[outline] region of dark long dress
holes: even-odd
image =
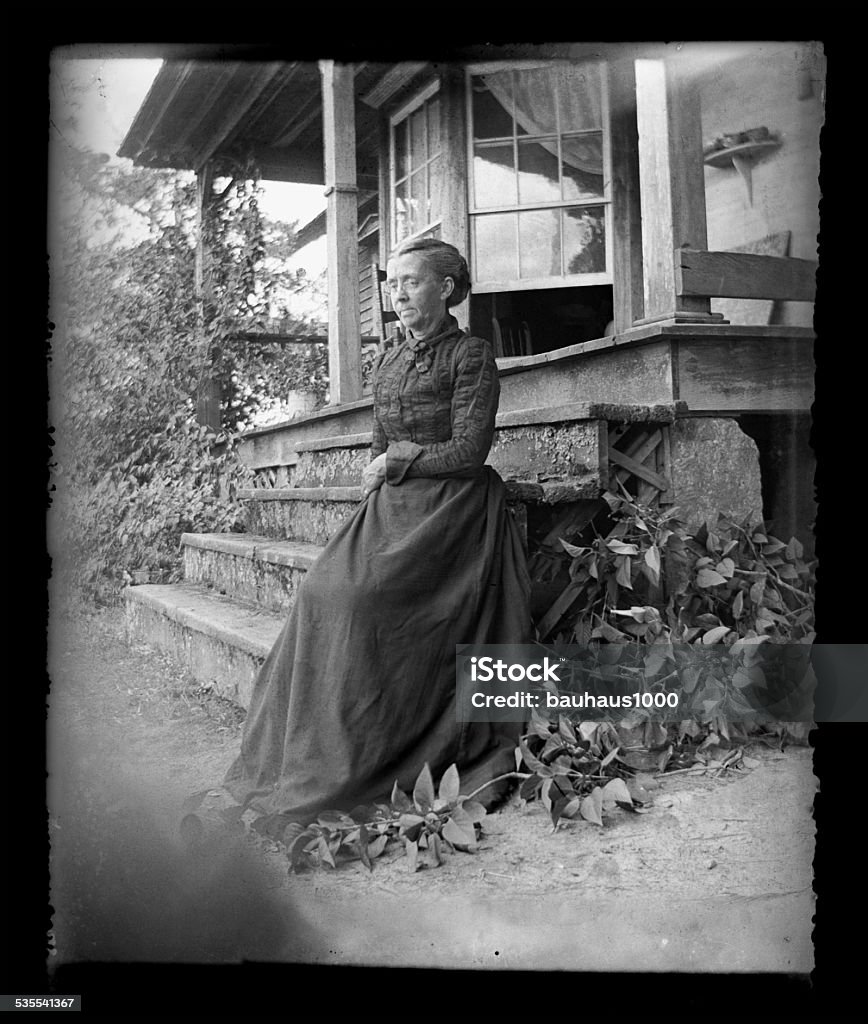
[[[530,636],[529,581],[518,530],[506,508],[503,481],[485,462],[492,440],[500,387],[490,344],[463,332],[449,315],[437,335],[418,345],[404,341],[381,356],[374,383],[374,456],[387,451],[387,482],[369,495],[329,542],[300,587],[293,610],[258,676],[245,725],[240,755],[226,775],[225,785],[235,797],[267,813],[285,812],[301,822],[327,807],[345,809],[387,797],[395,781],[408,791],[427,760],[436,779],[453,762],[458,764],[464,794],[514,767],[515,724],[458,723],[455,702],[455,646],[460,643],[525,643]],[[491,786],[479,798],[490,803],[499,787]]]

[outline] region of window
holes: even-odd
[[[391,246],[395,246],[409,237],[431,235],[439,237],[441,214],[442,174],[440,116],[440,100],[437,94],[438,86],[435,82],[409,104],[390,118]]]
[[[601,63],[584,63],[501,69],[496,67],[469,69],[469,206],[475,292],[610,284],[610,182],[605,87]]]

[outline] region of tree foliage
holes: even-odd
[[[129,167],[65,142],[56,151],[51,214],[51,418],[55,436],[54,480],[57,497],[53,550],[59,565],[91,596],[110,597],[133,569],[146,568],[167,582],[179,576],[179,538],[184,531],[227,531],[240,526],[240,506],[234,495],[249,475],[237,456],[234,434],[293,387],[326,390],[326,353],[240,341],[239,332],[261,330],[269,314],[281,316],[288,330],[308,331],[308,323],[290,316],[285,304],[306,284],[304,272],[283,269],[293,244],[291,231],[268,223],[259,210],[260,191],[253,168],[218,168],[205,205],[205,301],[198,306],[195,292],[197,211],[196,182],[191,174]],[[211,374],[219,376],[222,388],[221,429],[215,433],[197,422],[197,397]]]

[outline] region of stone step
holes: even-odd
[[[238,491],[238,498],[246,502],[245,523],[248,533],[275,539],[296,541],[309,545],[324,545],[354,511],[362,500],[358,485],[309,488],[255,488]]]
[[[359,486],[348,487],[296,488],[255,488],[238,490],[238,498],[246,503],[244,519],[247,530],[258,535],[279,540],[298,540],[310,545],[324,545],[353,512],[360,502]],[[507,500],[522,528],[526,529],[526,508],[527,503],[550,504],[598,498],[601,489],[600,478],[595,472],[589,472],[580,477],[538,481],[530,480],[505,480]]]
[[[296,442],[295,447],[297,459],[290,478],[290,485],[304,488],[313,487],[356,486],[360,483],[363,469],[370,461],[371,432],[322,438],[317,440]]]
[[[128,628],[132,636],[161,650],[186,669],[202,684],[212,684],[217,693],[248,707],[258,669],[276,640],[285,621],[285,616],[218,594],[201,585],[187,582],[171,585],[149,585],[129,587],[123,591]]]
[[[201,534],[185,533],[181,539],[184,555],[184,573],[186,582],[203,585],[218,593],[250,603],[281,614],[287,614],[294,601],[299,584],[322,550],[322,546],[289,540],[276,540],[267,536],[247,534]]]

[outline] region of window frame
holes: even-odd
[[[418,230],[407,235],[399,241],[397,237],[396,173],[396,126],[409,118],[412,113],[441,92],[441,83],[438,76],[416,93],[388,116],[388,148],[389,152],[388,191],[389,244],[391,248],[407,240],[422,237],[437,228],[442,230],[443,214],[442,202],[444,169],[445,165],[442,125],[442,95],[440,99],[441,105],[440,146],[439,152],[441,181],[440,186],[441,199],[440,216],[436,220],[428,222]],[[433,158],[427,154],[428,136],[426,114],[426,157],[425,166],[429,167]],[[408,184],[408,192],[411,173],[404,178]],[[427,191],[427,198],[432,194]]]
[[[465,68],[465,101],[467,132],[467,197],[468,237],[475,292],[479,294],[576,287],[613,284],[613,237],[611,135],[609,109],[608,66],[606,61],[529,60],[470,63]],[[475,207],[474,148],[476,142],[474,138],[472,76],[507,71],[553,69],[559,66],[575,67],[583,64],[595,66],[599,72],[601,95],[601,126],[603,161],[603,197],[586,200],[559,200],[535,203],[517,203],[481,208]],[[558,210],[602,206],[604,214],[605,254],[606,271],[579,274],[483,281],[476,274],[475,230],[474,219],[487,214],[514,213],[537,210]],[[520,256],[519,217],[515,217],[515,253]],[[557,131],[558,139],[583,133]],[[483,141],[495,143],[507,141],[507,137]],[[509,139],[517,147],[517,137],[514,133]],[[563,256],[563,239],[561,239],[561,251]]]

